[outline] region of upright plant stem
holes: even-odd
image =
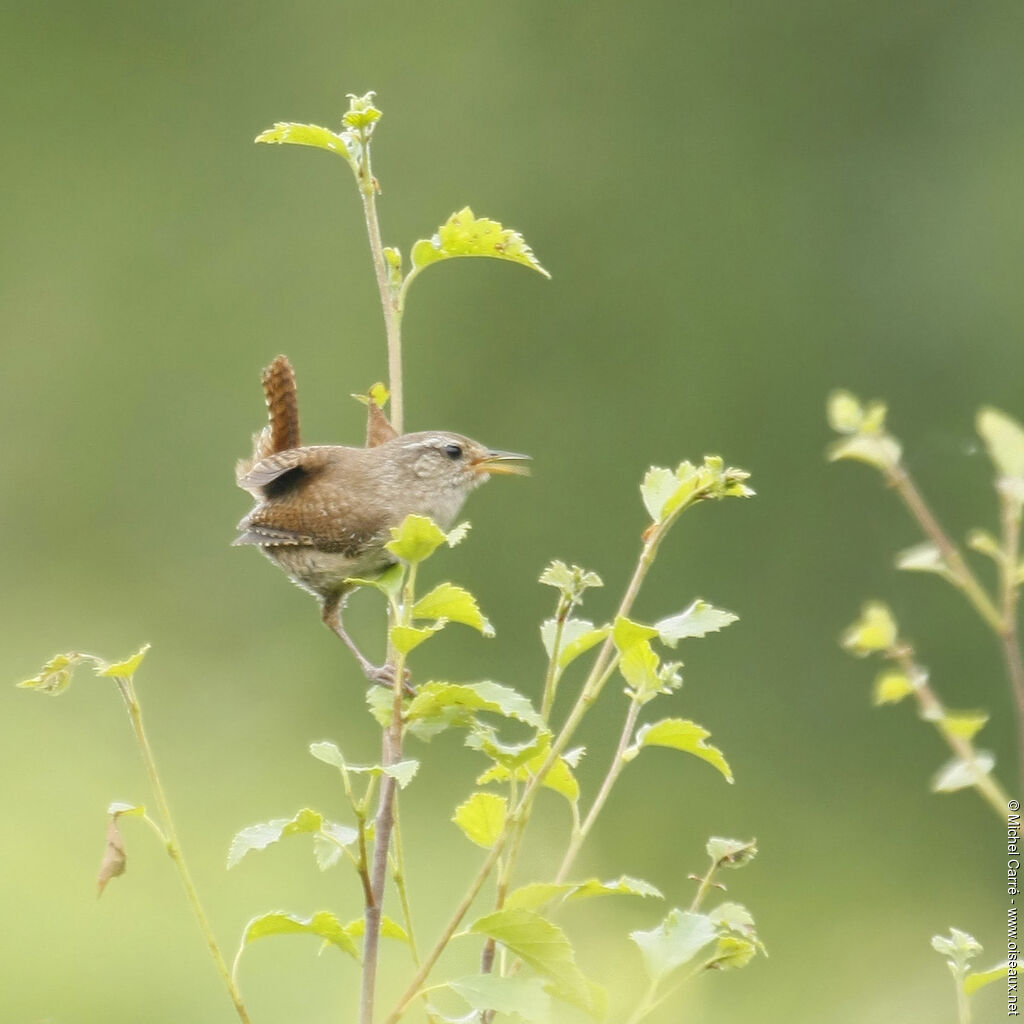
[[[131,678],[118,676],[115,680],[128,712],[142,758],[153,792],[161,819],[162,830],[166,840],[166,849],[177,869],[185,892],[218,970],[231,998],[238,1016],[245,1024],[251,1024],[239,990],[233,978],[213,933],[187,866],[176,831],[170,809],[143,723],[141,708]]]
[[[999,633],[1003,655],[1016,704],[1018,720],[1018,792],[1024,792],[1024,665],[1021,654],[1018,626],[1018,589],[1017,574],[1020,555],[1021,506],[1013,496],[1001,494],[1002,507],[1001,512],[1003,540],[1002,560],[1000,566],[1002,628]]]
[[[401,317],[396,295],[392,287],[389,265],[385,256],[376,205],[377,183],[372,173],[369,134],[362,138],[361,159],[357,176],[362,200],[368,236],[382,307],[386,333],[390,398],[390,422],[398,434],[404,433],[404,406],[401,343]]]

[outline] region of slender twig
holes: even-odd
[[[886,479],[895,490],[926,535],[938,548],[949,571],[949,578],[965,595],[982,618],[1000,636],[1003,630],[1003,618],[986,590],[971,570],[957,546],[940,524],[918,488],[901,462],[885,471]]]
[[[560,596],[555,617],[555,628],[550,659],[546,673],[541,708],[541,716],[547,723],[553,704],[559,675],[558,668],[558,662],[561,650],[565,624],[570,613],[572,603],[564,596]]]
[[[957,734],[944,726],[948,713],[943,703],[931,686],[926,674],[913,659],[913,650],[906,642],[886,652],[886,656],[897,663],[911,683],[924,720],[934,722],[940,734],[958,759],[968,765],[976,765],[978,755],[971,741],[965,737]],[[989,804],[1004,822],[1009,798],[998,782],[985,772],[979,772],[972,785]]]
[[[227,988],[238,1017],[247,1024],[250,1020],[237,985],[226,963],[203,908],[183,854],[167,799],[144,727],[140,703],[130,677],[116,676],[115,681],[128,712],[142,758],[156,801],[161,821],[161,830],[166,839],[166,849],[177,869],[185,892],[222,980]]]
[[[609,796],[614,785],[627,762],[625,756],[626,751],[631,741],[641,705],[634,697],[630,702],[616,751],[600,788],[582,824],[574,830],[567,850],[555,879],[556,884],[563,882],[569,873],[582,846]]]
[[[1002,556],[999,563],[1002,626],[999,632],[1001,647],[1015,701],[1018,720],[1019,785],[1024,792],[1024,665],[1021,654],[1018,629],[1018,605],[1019,587],[1017,576],[1020,553],[1021,505],[1015,497],[1000,490],[1002,534]]]
[[[404,406],[401,346],[401,311],[392,283],[390,268],[385,256],[376,204],[376,197],[379,186],[372,172],[370,152],[370,136],[373,130],[371,126],[360,131],[360,157],[357,175],[370,247],[382,306],[387,342],[391,424],[399,435],[403,432]]]

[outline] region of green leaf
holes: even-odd
[[[471,932],[487,935],[503,945],[527,964],[552,982],[555,995],[594,1014],[599,1008],[600,997],[576,964],[572,948],[564,932],[558,927],[532,911],[522,909],[500,910],[479,919],[470,928]]]
[[[32,689],[49,696],[58,696],[66,690],[70,683],[75,666],[89,657],[76,652],[56,655],[47,662],[36,676],[22,681],[15,685],[19,688]]]
[[[418,600],[412,610],[412,618],[419,619],[447,620],[460,623],[473,627],[489,638],[494,636],[494,631],[489,621],[483,616],[473,595],[463,588],[451,583],[441,583],[426,595]]]
[[[407,654],[445,627],[445,620],[439,620],[432,625],[424,627],[416,627],[400,625],[393,625],[390,630],[390,639],[396,649],[400,652]]]
[[[310,934],[319,937],[326,943],[334,946],[358,960],[360,953],[355,942],[335,915],[326,911],[321,911],[307,919],[283,912],[273,912],[256,917],[249,922],[244,932],[242,942],[243,947],[259,939],[275,935],[296,934]]]
[[[355,168],[355,159],[354,144],[340,134],[336,134],[328,129],[317,125],[281,122],[277,122],[273,127],[264,131],[255,138],[256,143],[295,144],[324,149],[340,155]]]
[[[597,573],[583,569],[575,565],[570,567],[560,560],[554,560],[545,568],[539,579],[540,583],[557,588],[570,604],[580,603],[585,589],[603,586],[603,582]]]
[[[946,764],[934,777],[931,786],[932,792],[952,792],[973,786],[993,770],[996,758],[990,753],[985,751],[977,751],[974,762],[955,758]]]
[[[430,557],[439,546],[446,543],[447,537],[437,524],[427,517],[412,514],[406,517],[400,525],[390,529],[392,539],[384,545],[387,550],[402,560],[411,564],[419,563]]]
[[[650,643],[650,639],[658,636],[658,631],[651,627],[634,622],[624,617],[620,617],[615,621],[612,633],[613,641],[620,653],[619,670],[638,699],[645,701],[650,699],[662,689],[662,683],[658,673],[660,662]]]
[[[537,752],[525,759],[518,759],[514,765],[498,762],[476,779],[478,784],[506,781],[514,774],[518,780],[525,781],[538,774],[546,762],[550,748],[549,737],[544,737],[548,742],[544,743]],[[561,795],[573,805],[578,801],[580,793],[579,785],[567,757],[563,756],[556,759],[545,775],[541,785]],[[473,744],[490,755],[492,754],[485,744]]]
[[[582,882],[562,883],[530,883],[511,892],[506,899],[505,909],[518,908],[537,911],[555,899],[562,897],[567,901],[609,895],[626,895],[663,898],[662,893],[654,886],[643,880],[624,875],[618,879],[604,882],[594,878]]]
[[[397,782],[400,789],[406,788],[416,774],[420,765],[419,761],[415,759],[406,759],[389,766],[384,766],[382,769],[383,774],[394,778]]]
[[[506,822],[508,803],[506,798],[495,794],[484,792],[475,792],[463,803],[457,809],[452,819],[462,830],[469,840],[486,849],[492,848],[504,831]]]
[[[391,597],[397,597],[403,587],[405,576],[405,566],[399,563],[389,566],[377,576],[372,578],[354,577],[347,578],[345,582],[352,585],[372,587]]]
[[[945,576],[949,574],[949,568],[936,545],[927,541],[903,550],[896,555],[895,562],[896,568],[906,571],[929,572]]]
[[[940,721],[940,725],[943,731],[952,736],[972,740],[987,723],[989,716],[983,712],[963,712],[959,713],[947,713]]]
[[[836,442],[827,449],[827,454],[830,461],[837,461],[847,459],[864,462],[883,471],[895,469],[899,464],[902,453],[901,446],[894,438],[884,435],[860,435],[852,436]]]
[[[974,528],[967,534],[966,542],[968,547],[991,558],[998,563],[1002,563],[1004,555],[999,543],[991,533],[981,528]]]
[[[897,625],[888,606],[881,602],[868,602],[863,606],[861,617],[846,630],[841,639],[841,645],[856,656],[866,656],[872,653],[888,651],[896,645],[898,635]]]
[[[230,846],[227,865],[229,869],[237,865],[246,854],[254,850],[262,850],[285,837],[298,834],[321,834],[345,845],[354,842],[358,836],[356,829],[326,821],[319,812],[307,808],[300,811],[291,819],[277,819],[243,828],[234,837]]]
[[[96,675],[103,677],[132,677],[135,673],[143,660],[151,645],[146,643],[136,653],[120,662],[108,664],[102,664],[96,667]]]
[[[738,620],[738,616],[730,612],[717,608],[698,598],[685,610],[680,614],[662,619],[654,627],[662,643],[674,649],[680,639],[705,636],[709,632],[718,631]]]
[[[657,928],[649,931],[634,931],[630,936],[640,948],[647,972],[652,981],[658,981],[677,968],[691,961],[708,945],[718,937],[718,929],[707,915],[673,909]]]
[[[851,392],[843,390],[836,390],[829,395],[827,401],[827,419],[830,427],[838,433],[847,434],[855,434],[860,430],[864,417],[864,411],[860,402]]]
[[[984,407],[979,411],[976,421],[976,428],[984,442],[999,477],[1004,478],[1024,477],[1024,427],[1017,421],[1005,413],[991,407]]]
[[[719,456],[706,456],[699,467],[685,460],[673,471],[660,467],[653,467],[647,472],[641,485],[641,494],[646,508],[655,524],[660,524],[694,502],[702,500],[752,496],[755,492],[744,483],[750,477],[747,472],[734,467],[726,467]]]
[[[931,942],[932,947],[938,952],[948,958],[949,965],[956,975],[966,970],[968,962],[983,951],[983,948],[972,935],[956,928],[951,928],[949,937],[939,935],[933,936]]]
[[[432,264],[449,258],[473,256],[498,258],[522,264],[550,278],[550,274],[541,266],[521,235],[513,230],[503,228],[500,223],[486,218],[477,218],[468,206],[450,216],[430,240],[421,239],[412,246],[411,257],[414,271],[418,271]]]
[[[1009,977],[1009,964],[1005,963],[985,971],[967,973],[963,981],[963,991],[968,996],[991,983]]]
[[[404,928],[391,918],[386,915],[382,915],[381,922],[381,936],[408,943],[410,942],[408,934]],[[365,918],[361,916],[347,923],[344,927],[346,933],[355,938],[361,938],[365,932]]]
[[[344,770],[347,766],[339,747],[331,741],[320,741],[310,744],[309,749],[310,754],[317,759],[340,770]]]
[[[711,837],[706,845],[706,851],[716,867],[738,868],[747,865],[758,853],[756,840],[742,841],[721,837]]]
[[[494,1011],[505,1014],[514,1014],[526,1022],[547,1021],[551,1016],[551,1001],[542,978],[516,975],[502,977],[494,974],[479,974],[449,981],[448,986],[461,997],[476,1011]]]
[[[886,704],[897,703],[914,692],[915,688],[909,677],[905,673],[895,670],[889,670],[879,675],[875,681],[872,697],[872,701],[875,706],[880,706]]]
[[[544,723],[527,698],[511,688],[494,682],[484,682],[472,684],[460,684],[441,682],[429,682],[420,687],[407,708],[406,721],[413,722],[443,716],[450,712],[491,712],[520,721],[535,728],[542,728]]]
[[[715,970],[738,969],[747,965],[756,955],[757,947],[754,943],[746,939],[728,935],[718,938],[713,955],[703,965],[704,970]]]
[[[349,109],[343,117],[343,122],[347,128],[355,130],[364,130],[369,128],[382,117],[382,113],[374,104],[375,93],[371,91],[362,96],[351,94],[347,96],[350,102]]]
[[[730,784],[734,781],[730,768],[722,753],[718,748],[708,745],[705,741],[710,735],[709,731],[692,721],[676,718],[667,718],[655,723],[643,726],[638,731],[632,748],[627,754],[631,760],[641,748],[651,746],[667,747],[689,753],[704,760],[720,771]]]

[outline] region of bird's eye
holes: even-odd
[[[455,460],[461,458],[463,454],[463,450],[461,446],[455,443],[451,443],[446,445],[444,449],[445,453],[450,459]]]

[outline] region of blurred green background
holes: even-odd
[[[634,561],[644,520],[636,486],[646,467],[715,452],[752,471],[758,498],[696,510],[671,538],[635,612],[650,620],[703,597],[742,615],[737,626],[684,650],[687,684],[667,712],[706,724],[736,770],[732,788],[703,763],[656,750],[625,772],[579,871],[641,875],[686,905],[707,835],[758,836],[761,858],[729,881],[730,895],[752,907],[772,956],[737,974],[704,978],[663,1021],[846,1024],[954,1021],[953,986],[928,938],[954,924],[975,934],[994,963],[1005,945],[1004,833],[975,795],[929,796],[926,785],[946,750],[908,708],[870,709],[871,666],[844,656],[835,639],[868,596],[888,598],[948,703],[992,711],[984,738],[1009,778],[1016,754],[1006,685],[994,643],[957,595],[930,578],[895,575],[890,556],[918,534],[868,468],[825,464],[824,395],[838,385],[887,400],[913,470],[955,534],[995,520],[989,468],[973,437],[974,410],[988,402],[1022,416],[1020,251],[1024,216],[1024,10],[1018,2],[905,4],[867,0],[657,4],[281,3],[51,3],[0,8],[0,74],[5,94],[0,252],[2,680],[19,681],[55,652],[78,647],[114,657],[154,644],[138,683],[186,846],[219,936],[230,951],[248,917],[266,909],[360,911],[354,879],[317,873],[302,843],[276,848],[224,873],[226,845],[237,828],[310,805],[343,814],[332,773],[304,752],[309,740],[334,738],[354,760],[375,757],[355,665],[317,620],[315,604],[253,552],[228,546],[249,501],[234,485],[232,465],[264,418],[258,370],[282,350],[297,366],[307,439],[358,442],[363,410],[348,398],[386,373],[379,311],[356,194],[343,163],[313,151],[252,146],[252,137],[278,119],[338,124],[346,92],[375,89],[385,114],[374,148],[386,241],[405,249],[465,203],[522,231],[554,280],[491,261],[461,261],[430,272],[413,290],[406,321],[408,426],[445,427],[535,456],[532,479],[493,482],[468,505],[475,532],[436,569],[472,588],[499,630],[493,642],[453,629],[422,654],[421,677],[496,678],[538,694],[542,657],[536,631],[554,596],[535,579],[553,556],[599,570],[608,584],[588,604],[594,618],[609,615]],[[113,689],[84,674],[60,702],[0,687],[2,1021],[227,1021],[233,1018],[166,859],[137,822],[126,823],[130,871],[95,901],[107,801],[147,799],[146,783]],[[412,886],[429,934],[479,856],[447,821],[480,762],[448,737],[436,742],[404,806]],[[299,938],[255,945],[241,971],[255,1021],[352,1020],[355,967]],[[640,958],[624,933],[656,922],[663,908],[608,900],[566,920],[587,970],[633,991]],[[585,727],[589,792],[607,758],[625,703],[613,695]],[[555,799],[534,835],[533,868],[551,871],[567,821]],[[351,602],[351,630],[379,648],[379,604],[365,594]],[[976,999],[980,1022],[1004,1015],[998,984]]]

